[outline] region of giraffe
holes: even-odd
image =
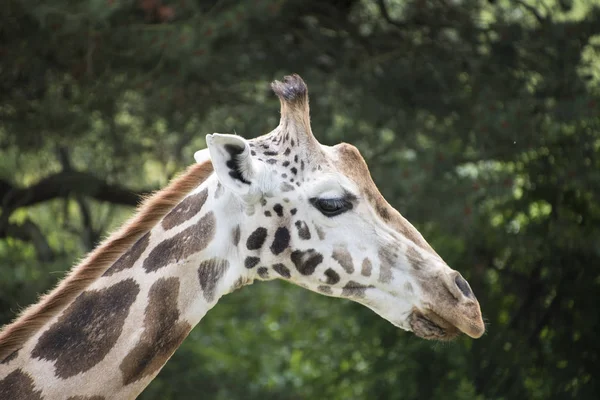
[[[196,163],[164,189],[145,201],[135,216],[83,260],[59,285],[0,332],[0,399],[128,399],[137,397],[157,374],[192,329],[220,297],[256,280],[284,279],[315,292],[334,297],[350,299],[364,305],[398,327],[426,339],[449,340],[462,333],[477,339],[486,331],[477,299],[462,275],[448,266],[411,224],[383,198],[371,178],[366,163],[353,145],[342,143],[332,147],[319,144],[311,131],[307,86],[297,74],[271,84],[282,105],[280,123],[271,133],[249,140],[230,134],[211,134],[206,137],[207,148],[194,154]]]

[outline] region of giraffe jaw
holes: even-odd
[[[415,308],[409,318],[409,322],[412,332],[417,336],[425,339],[432,340],[449,341],[454,339],[460,335],[461,331],[452,324],[441,317],[433,311],[428,311],[424,313]]]

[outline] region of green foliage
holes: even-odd
[[[596,338],[599,327],[600,198],[600,9],[594,1],[256,0],[242,2],[203,0],[122,0],[56,1],[10,0],[0,8],[0,322],[8,322],[17,310],[51,287],[71,264],[130,214],[132,201],[121,192],[143,192],[159,187],[193,160],[193,152],[204,147],[204,135],[218,130],[255,138],[277,125],[277,100],[269,92],[267,82],[296,71],[309,83],[314,132],[325,145],[345,141],[358,145],[370,166],[373,177],[387,199],[414,224],[447,262],[466,276],[477,295],[488,323],[488,335],[477,341],[463,339],[447,344],[424,342],[393,327],[362,306],[316,295],[281,282],[256,285],[225,297],[193,332],[141,398],[286,399],[322,398],[449,399],[498,399],[597,398],[600,347]],[[63,172],[79,171],[107,185],[101,194]],[[40,181],[55,191],[50,199],[33,190]],[[21,188],[25,205],[11,201]]]

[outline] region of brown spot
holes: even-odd
[[[295,225],[297,229],[299,237],[304,240],[308,240],[312,238],[311,237],[310,231],[306,223],[303,221],[299,220],[295,222]]]
[[[280,275],[285,278],[289,279],[291,276],[289,269],[284,265],[280,263],[273,265],[273,269]]]
[[[332,258],[336,260],[344,269],[348,274],[354,273],[354,268],[352,258],[350,253],[345,247],[339,246],[334,249],[332,256]]]
[[[241,235],[240,227],[241,226],[237,225],[233,232],[232,237],[233,245],[237,247],[239,243]]]
[[[146,249],[149,243],[150,231],[143,236],[126,252],[106,271],[104,272],[103,276],[109,276],[113,274],[122,270],[128,269],[132,267]]]
[[[332,295],[332,290],[329,286],[321,285],[317,287],[317,290],[321,292],[322,293],[329,295]]]
[[[191,329],[191,325],[184,321],[179,321],[179,312],[177,305],[180,284],[178,278],[173,277],[168,279],[162,278],[155,282],[149,290],[148,305],[145,311],[144,330],[137,345],[129,352],[120,365],[120,369],[123,374],[123,384],[127,385],[144,377],[154,374],[162,367],[185,338]]]
[[[0,382],[0,399],[21,400],[42,400],[41,390],[35,390],[34,382],[30,375],[20,369],[16,369],[4,377]]]
[[[392,278],[392,273],[391,271],[395,261],[395,255],[391,251],[383,247],[379,249],[378,253],[380,261],[380,270],[379,281],[383,283],[389,283]]]
[[[132,279],[127,279],[101,290],[83,292],[65,311],[60,317],[40,338],[30,356],[54,362],[56,376],[64,379],[86,371],[90,369],[103,360],[112,348],[121,334],[124,323],[129,311],[139,292],[139,285]]]
[[[260,278],[264,279],[268,279],[269,277],[268,268],[264,267],[259,267],[257,271]]]
[[[367,258],[365,258],[362,263],[361,270],[361,274],[366,277],[368,277],[371,275],[372,269],[372,265],[371,261]]]
[[[256,250],[260,249],[263,245],[266,239],[267,235],[267,229],[263,227],[259,227],[254,231],[249,236],[246,243],[246,247],[250,250]]]
[[[315,225],[315,229],[317,233],[319,240],[324,240],[325,238],[325,234],[321,227],[317,225]]]
[[[340,281],[340,277],[338,273],[333,270],[334,269],[329,268],[324,273],[327,278],[327,279],[326,283],[329,285],[333,285],[339,282]]]
[[[288,248],[290,240],[290,233],[286,227],[279,227],[275,233],[273,242],[270,248],[271,252],[275,255],[281,254],[284,250]]]
[[[390,215],[388,210],[384,205],[378,204],[377,203],[376,210],[377,212],[382,219],[387,222],[390,218]]]
[[[363,298],[365,294],[366,289],[370,287],[353,281],[349,281],[343,288],[342,292],[342,296],[346,297]]]
[[[415,270],[419,270],[423,267],[425,263],[424,259],[418,250],[411,246],[409,246],[406,252],[406,256],[408,260],[411,265]]]
[[[155,247],[144,261],[143,266],[146,272],[153,272],[170,264],[185,259],[191,255],[199,252],[205,248],[214,237],[216,220],[213,211],[206,214],[195,224],[187,228],[173,237],[162,242]]]
[[[198,274],[200,285],[203,291],[203,295],[207,302],[211,302],[214,300],[216,287],[220,279],[222,278],[229,267],[229,263],[226,259],[214,259],[206,260],[201,263],[198,269]]]
[[[291,259],[295,266],[298,271],[303,275],[311,275],[314,271],[317,266],[323,261],[323,256],[319,253],[318,253],[313,249],[309,249],[304,251],[297,250],[291,253]]]
[[[162,226],[164,230],[169,230],[187,221],[191,218],[199,213],[208,196],[208,189],[206,188],[198,193],[188,196],[181,202],[168,214],[164,218],[162,222]]]
[[[273,208],[273,209],[279,217],[282,217],[283,215],[283,206],[282,208],[281,204],[275,204]]]
[[[219,182],[218,181],[214,196],[215,200],[216,199],[220,198],[223,193],[224,193],[224,189],[223,185]]]
[[[283,182],[280,186],[280,190],[283,192],[287,192],[295,190],[294,186],[286,182]]]
[[[253,257],[249,256],[251,257],[246,257],[244,264],[246,268],[250,269],[255,267],[260,261],[260,258],[258,257]]]

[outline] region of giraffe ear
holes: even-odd
[[[207,148],[195,152],[194,154],[194,158],[196,162],[196,163],[201,164],[211,160],[210,155],[209,149]]]
[[[206,141],[215,172],[221,183],[226,187],[241,195],[249,193],[256,178],[259,166],[252,158],[248,142],[243,138],[236,135],[222,134],[214,133],[206,136]]]

